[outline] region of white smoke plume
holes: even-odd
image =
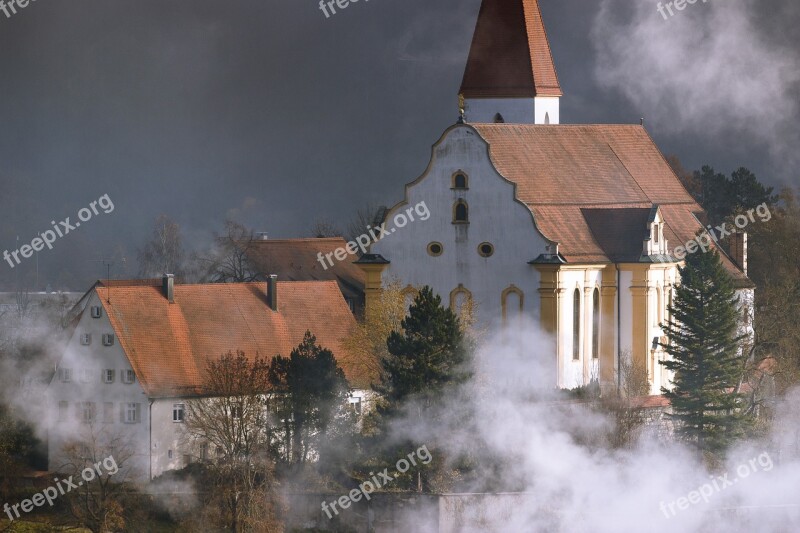
[[[593,23],[592,40],[596,51],[595,76],[601,86],[618,91],[637,106],[649,121],[655,121],[659,129],[669,134],[691,134],[766,147],[779,168],[800,169],[800,157],[795,149],[800,139],[800,131],[796,126],[800,88],[800,57],[788,42],[791,30],[780,31],[789,25],[768,23],[758,19],[765,16],[764,10],[779,10],[785,22],[791,19],[797,21],[798,10],[796,4],[747,0],[699,0],[679,11],[672,7],[673,16],[665,9],[667,20],[656,8],[672,2],[648,0],[603,0]],[[763,28],[771,28],[770,35]]]
[[[598,443],[598,436],[613,428],[611,419],[582,403],[544,400],[531,401],[530,391],[551,379],[552,355],[546,336],[531,322],[514,333],[486,339],[476,354],[477,372],[466,393],[448,402],[434,419],[422,421],[412,414],[395,428],[399,437],[427,443],[434,457],[439,452],[453,458],[466,453],[481,460],[487,457],[499,458],[499,466],[481,469],[471,487],[457,487],[459,494],[445,496],[438,531],[455,533],[502,532],[590,532],[609,533],[642,532],[772,532],[797,531],[800,526],[800,461],[796,450],[786,443],[797,439],[798,419],[784,414],[775,426],[782,428],[782,435],[746,443],[731,452],[725,465],[711,472],[692,451],[675,442],[645,431],[632,448],[616,450]],[[788,403],[797,406],[800,394],[794,394]],[[465,411],[473,414],[471,423],[464,424]]]

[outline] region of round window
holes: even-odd
[[[441,243],[437,242],[431,242],[427,248],[428,253],[432,256],[440,256],[443,251],[443,247]]]
[[[478,251],[481,256],[485,257],[489,257],[493,255],[494,249],[493,245],[487,242],[484,242],[478,246]]]

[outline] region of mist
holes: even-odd
[[[410,414],[393,427],[397,440],[409,438],[428,445],[433,455],[442,454],[453,460],[470,456],[478,466],[470,485],[457,487],[458,495],[450,496],[449,518],[439,531],[472,533],[520,531],[609,532],[772,532],[793,531],[800,527],[800,505],[797,494],[800,466],[796,451],[798,416],[781,410],[774,426],[781,431],[756,441],[743,442],[730,452],[724,464],[710,470],[701,457],[653,425],[644,425],[630,448],[612,449],[603,438],[614,430],[614,421],[585,402],[557,400],[546,392],[551,368],[548,336],[531,323],[518,330],[486,337],[477,351],[475,376],[462,393],[452,398],[427,421]],[[788,405],[800,399],[797,389],[786,399]],[[413,405],[407,412],[417,412]]]
[[[800,137],[796,122],[800,89],[800,57],[784,31],[792,31],[776,20],[764,25],[762,11],[772,11],[775,19],[796,20],[798,9],[797,3],[781,5],[776,2],[757,2],[753,0],[714,0],[686,5],[685,9],[664,18],[656,8],[663,2],[624,0],[602,0],[594,21],[591,37],[597,57],[592,71],[600,86],[620,93],[637,107],[657,129],[670,135],[698,135],[730,142],[737,138],[767,149],[773,166],[797,169],[800,157],[796,150]]]

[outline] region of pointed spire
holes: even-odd
[[[479,14],[469,56],[460,91],[467,98],[499,98],[560,97],[562,93],[558,80],[542,18],[538,0],[483,0]]]

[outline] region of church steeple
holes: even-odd
[[[483,0],[479,13],[475,31],[460,91],[466,102],[466,120],[470,122],[554,123],[559,123],[559,99],[562,94],[542,18],[538,0]]]

